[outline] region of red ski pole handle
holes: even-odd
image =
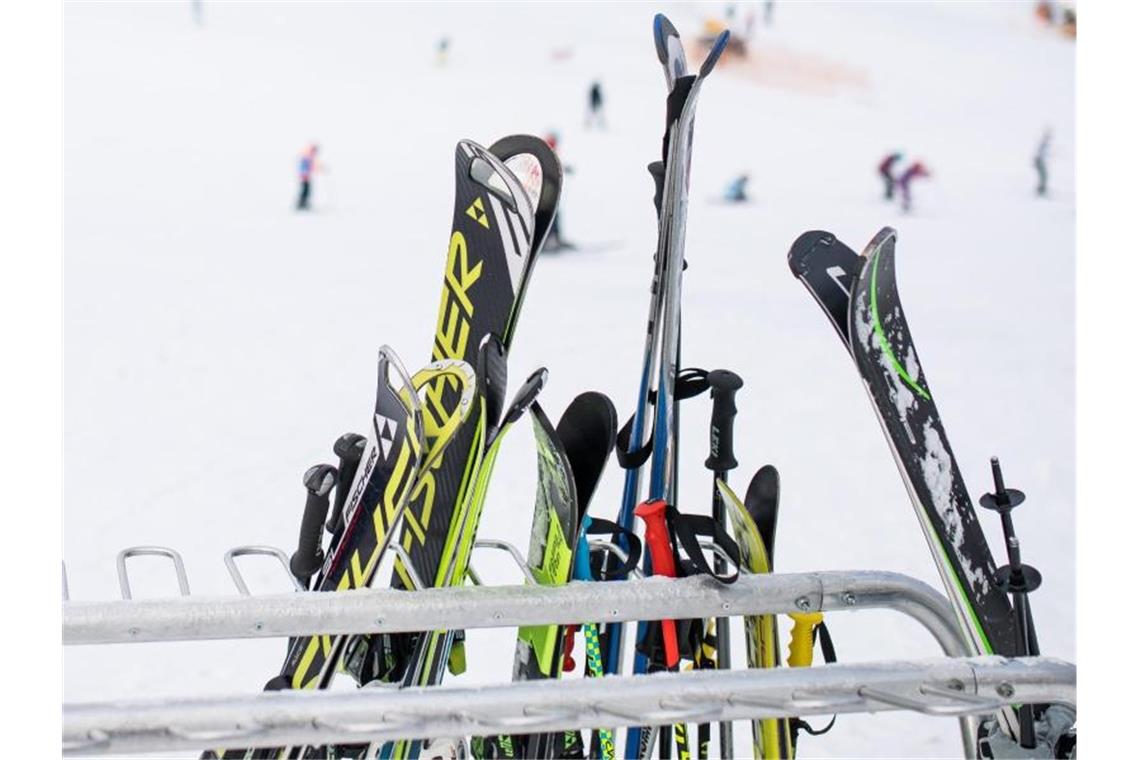
[[[678,577],[666,517],[667,503],[663,500],[642,502],[633,513],[645,522],[645,544],[649,550],[653,574],[673,578]],[[680,658],[675,624],[673,619],[660,621],[667,668],[673,669],[678,666]]]

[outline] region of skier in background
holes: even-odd
[[[313,173],[323,170],[317,161],[318,145],[313,143],[306,147],[299,160],[298,171],[300,186],[299,194],[296,207],[298,211],[310,209],[309,203]]]
[[[912,207],[912,199],[910,185],[913,180],[920,178],[927,178],[931,176],[925,166],[921,162],[917,161],[910,165],[897,180],[901,196],[901,207],[904,212],[909,212]]]
[[[1038,178],[1036,193],[1039,197],[1044,197],[1047,193],[1048,178],[1047,163],[1051,140],[1051,129],[1046,129],[1039,144],[1035,154],[1033,164],[1037,172]]]
[[[448,36],[442,36],[437,43],[437,65],[442,66],[446,65],[447,62],[448,52],[450,42]]]
[[[588,94],[588,111],[585,126],[590,127],[595,121],[600,128],[605,129],[604,106],[604,100],[600,81],[595,80],[590,86]]]
[[[543,245],[543,252],[554,252],[576,248],[573,244],[566,241],[562,238],[560,228],[560,220],[562,212],[561,203],[551,223],[548,235]],[[557,154],[558,142],[558,134],[552,131],[543,137],[548,146]],[[563,174],[573,173],[573,168],[563,164]]]
[[[724,201],[732,203],[743,203],[749,200],[746,193],[746,186],[750,177],[746,174],[742,174],[731,181],[726,188],[723,197]]]
[[[885,187],[884,200],[891,200],[894,196],[894,190],[896,182],[893,172],[894,165],[902,160],[902,154],[898,152],[892,152],[885,157],[880,163],[878,167],[878,172],[884,183]]]
[[[765,0],[764,5],[764,20],[765,26],[771,26],[772,22],[772,12],[774,1],[772,0]]]

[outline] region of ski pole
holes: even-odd
[[[712,514],[715,523],[726,528],[726,508],[716,484],[717,479],[728,483],[728,471],[738,466],[733,451],[733,426],[736,413],[735,394],[742,386],[742,379],[733,372],[726,370],[713,370],[708,375],[713,405],[710,427],[710,453],[704,465],[713,472]],[[721,669],[731,669],[729,620],[725,616],[715,620],[716,652],[716,668]],[[719,725],[721,760],[730,760],[734,757],[733,744],[733,726],[731,721],[722,721]],[[719,573],[726,571],[726,561],[718,554],[714,559],[714,568]]]
[[[303,477],[303,483],[307,491],[307,497],[298,539],[298,548],[290,560],[290,571],[307,587],[313,574],[319,570],[324,560],[321,542],[323,524],[329,508],[329,494],[336,482],[337,470],[332,465],[320,464],[309,468]]]
[[[366,440],[363,436],[353,433],[345,433],[338,438],[334,444],[334,452],[339,459],[338,468],[338,475],[335,496],[331,513],[325,527],[328,532],[335,533],[340,523],[345,503],[366,445]]]
[[[590,566],[590,551],[587,534],[592,521],[590,515],[583,515],[579,529],[578,541],[574,561],[573,576],[574,580],[594,581]],[[587,659],[586,668],[589,676],[602,677],[604,673],[597,623],[589,622],[583,624],[582,629]],[[594,732],[597,738],[598,756],[603,760],[614,760],[614,731],[610,728],[599,728]],[[589,756],[593,757],[595,752],[591,749]]]
[[[644,502],[636,508],[634,514],[645,522],[645,543],[649,551],[653,574],[673,578],[678,576],[666,517],[667,503],[662,499]],[[659,620],[664,656],[664,666],[667,671],[675,672],[679,669],[680,653],[675,621],[671,619]],[[686,724],[676,724],[673,728],[680,758],[689,758],[687,730]],[[643,731],[641,736],[648,736],[651,732]],[[646,756],[647,752],[642,751],[641,756]]]

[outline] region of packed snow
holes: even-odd
[[[452,209],[454,146],[463,137],[485,145],[506,134],[556,132],[566,167],[561,233],[581,249],[543,257],[536,267],[510,358],[512,388],[539,365],[551,371],[541,402],[553,420],[580,391],[603,390],[627,417],[637,391],[656,231],[648,163],[660,155],[665,90],[650,31],[654,12],[669,14],[696,59],[698,32],[724,4],[204,4],[197,24],[190,3],[68,3],[65,10],[65,445],[64,556],[73,600],[117,598],[115,555],[126,545],[167,544],[183,553],[194,594],[232,594],[221,554],[238,543],[294,547],[304,501],[300,475],[312,463],[331,460],[335,437],[369,424],[377,347],[390,343],[413,370],[429,360]],[[857,251],[885,224],[897,228],[899,289],[929,382],[972,497],[991,489],[988,458],[999,454],[1007,482],[1030,497],[1015,515],[1025,557],[1046,579],[1032,600],[1043,653],[1074,660],[1074,45],[1034,22],[1031,3],[775,3],[771,27],[761,23],[761,3],[738,3],[737,18],[756,13],[750,62],[724,61],[702,90],[695,135],[687,232],[682,365],[732,369],[742,376],[732,484],[741,488],[764,462],[779,466],[782,482],[777,570],[878,569],[908,573],[940,588],[938,573],[857,373],[816,303],[787,270],[786,251],[801,231],[827,228]],[[284,640],[69,647],[64,652],[66,701],[256,692],[281,666]],[[902,713],[842,716],[827,736],[801,740],[801,757],[942,757],[960,754],[957,722]],[[480,532],[526,545],[535,483],[534,441],[517,425],[500,453]],[[841,662],[931,656],[939,649],[922,627],[889,611],[828,614]],[[681,408],[680,497],[685,511],[709,510],[708,401],[693,400]],[[510,678],[514,630],[469,631],[466,674],[451,683],[488,683]],[[933,176],[915,185],[912,213],[883,200],[876,165],[895,150],[927,165]],[[158,559],[142,558],[131,577],[135,597],[177,594],[172,570]],[[321,145],[310,213],[294,211],[297,156],[311,141]],[[1036,197],[1032,158],[1044,129],[1052,128],[1050,195]],[[591,511],[612,519],[620,501],[622,473],[611,461]],[[250,560],[246,575],[255,593],[289,589],[280,567]],[[475,563],[486,582],[521,582],[508,557],[476,553]],[[587,89],[596,78],[605,88],[605,128],[585,127]],[[719,203],[725,184],[749,173],[750,204]],[[994,547],[1001,547],[997,516],[979,516]],[[740,722],[736,750],[748,748],[746,723]],[[740,621],[733,650],[743,666]]]

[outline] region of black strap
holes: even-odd
[[[737,580],[739,573],[740,552],[737,543],[729,536],[724,527],[708,515],[682,514],[670,505],[667,509],[667,517],[675,539],[675,549],[680,557],[684,575],[707,574],[723,584],[731,584]],[[699,536],[710,537],[728,556],[731,561],[731,573],[717,574],[709,564],[700,545]]]
[[[611,521],[600,518],[591,518],[587,531],[587,535],[609,535],[612,543],[620,545],[619,536],[624,536],[626,540],[627,552],[627,557],[625,561],[619,564],[614,564],[609,558],[618,559],[612,553],[606,552],[606,562],[591,563],[591,569],[595,575],[595,580],[604,581],[627,576],[640,563],[642,548],[641,541],[634,531],[623,527]]]
[[[637,469],[647,461],[653,450],[655,431],[641,447],[634,451],[629,451],[635,414],[631,416],[617,434],[615,453],[620,466],[625,469]],[[689,368],[678,371],[674,386],[674,399],[680,401],[700,395],[709,389],[708,371],[697,368]],[[650,390],[647,398],[649,406],[655,408],[657,397],[657,390]]]

